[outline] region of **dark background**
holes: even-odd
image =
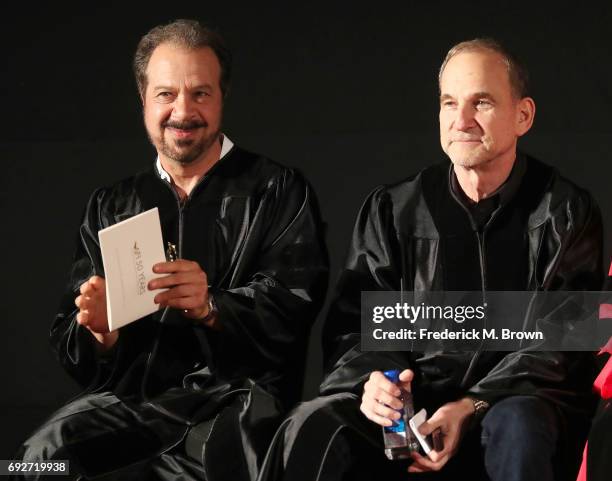
[[[396,181],[443,157],[438,142],[436,75],[441,60],[452,43],[478,36],[494,36],[514,49],[530,67],[537,114],[533,129],[522,141],[523,149],[562,170],[565,175],[591,190],[602,209],[607,228],[612,216],[611,160],[612,76],[609,13],[598,6],[525,3],[432,2],[426,4],[373,2],[365,6],[299,5],[272,6],[201,2],[194,8],[178,8],[179,1],[156,9],[150,4],[137,7],[128,4],[67,10],[29,5],[19,12],[3,12],[0,66],[0,207],[3,292],[0,361],[0,458],[10,458],[18,443],[52,411],[78,392],[77,387],[60,368],[48,345],[47,333],[65,283],[81,211],[91,190],[130,175],[154,160],[154,152],[147,142],[131,70],[131,59],[139,37],[154,25],[182,17],[198,18],[221,31],[234,53],[234,78],[225,109],[225,131],[235,143],[302,170],[316,188],[327,224],[333,283],[344,255],[356,212],[367,193],[378,184]],[[314,330],[305,395],[313,397],[320,375],[319,320]]]

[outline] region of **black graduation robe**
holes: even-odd
[[[480,232],[469,214],[452,192],[449,162],[427,168],[409,180],[376,189],[365,202],[357,220],[345,267],[338,282],[337,295],[328,316],[324,332],[324,339],[328,360],[328,374],[321,387],[321,394],[350,391],[359,394],[366,378],[373,369],[389,369],[401,366],[415,369],[415,396],[435,407],[468,394],[491,403],[510,395],[536,395],[568,409],[582,410],[590,391],[590,382],[582,369],[593,367],[592,357],[579,353],[549,352],[530,353],[522,352],[505,353],[491,352],[362,352],[359,345],[360,316],[360,292],[368,290],[400,290],[400,279],[407,291],[493,291],[600,290],[603,282],[602,261],[602,224],[599,209],[591,195],[560,175],[556,170],[532,158],[518,154],[525,171],[511,196],[504,199]]]
[[[403,181],[375,189],[367,198],[357,217],[347,257],[323,331],[323,345],[326,358],[326,376],[320,387],[320,397],[297,408],[278,430],[267,456],[260,479],[321,480],[325,460],[339,435],[349,439],[365,439],[370,445],[369,463],[384,459],[380,427],[369,421],[359,411],[363,385],[372,371],[411,368],[415,373],[412,388],[416,410],[424,406],[431,415],[441,405],[468,395],[493,403],[511,395],[533,395],[549,401],[560,410],[584,421],[592,409],[591,383],[595,372],[592,353],[568,352],[408,352],[370,352],[361,350],[361,291],[368,291],[417,291],[493,291],[600,290],[602,282],[602,226],[600,212],[591,195],[562,176],[555,169],[520,153],[508,183],[515,183],[510,194],[504,196],[484,227],[480,227],[451,189],[452,165],[448,162],[431,166]],[[517,165],[522,168],[521,179],[512,179],[518,172]]]
[[[328,261],[315,193],[299,172],[234,146],[200,181],[182,205],[170,184],[160,178],[155,166],[109,188],[101,188],[90,197],[79,233],[78,245],[66,293],[50,332],[52,345],[64,369],[84,387],[88,395],[110,391],[135,409],[182,426],[162,441],[168,447],[180,441],[191,426],[208,421],[205,438],[219,445],[208,450],[216,455],[203,458],[208,480],[222,479],[231,471],[233,479],[252,479],[281,413],[299,398],[309,331],[323,301],[327,285]],[[120,329],[119,340],[109,356],[97,356],[92,335],[75,321],[77,310],[74,303],[80,285],[92,275],[104,276],[97,231],[154,207],[159,209],[163,240],[177,245],[179,257],[198,262],[206,274],[218,308],[219,331],[192,324],[172,308],[161,325],[162,310]],[[240,427],[239,433],[215,428],[214,421],[223,408],[232,405]]]

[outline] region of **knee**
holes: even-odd
[[[303,437],[303,431],[304,427],[314,415],[318,413],[322,408],[319,397],[310,401],[302,402],[291,411],[282,424],[280,430],[282,433],[282,439],[284,455],[283,456],[286,463],[294,444],[298,438]]]
[[[504,446],[514,450],[526,450],[538,452],[543,455],[542,450],[548,448],[553,451],[559,435],[559,423],[558,414],[552,404],[533,396],[513,396],[496,403],[485,416],[482,423],[482,440],[484,445],[495,445],[497,449]]]
[[[354,397],[345,395],[333,395],[317,398],[300,404],[292,410],[281,426],[284,457],[285,463],[297,445],[303,450],[307,446],[307,450],[316,450],[319,446],[324,445],[334,434],[338,427],[345,422],[340,413],[352,410],[358,411],[358,405],[355,401]]]
[[[60,431],[55,425],[46,425],[41,427],[27,439],[23,443],[17,452],[15,457],[25,462],[40,462],[49,461],[57,459],[65,459],[66,455],[63,436]]]

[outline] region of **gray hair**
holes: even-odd
[[[438,77],[439,85],[444,70],[450,60],[455,56],[461,53],[479,51],[490,51],[498,54],[506,66],[513,95],[519,99],[529,96],[529,75],[527,70],[523,63],[511,52],[497,41],[490,38],[478,38],[472,40],[461,42],[453,46],[448,52],[441,65]]]

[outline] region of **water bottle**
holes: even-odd
[[[409,421],[414,415],[414,410],[412,394],[398,386],[401,390],[400,398],[404,404],[403,408],[399,411],[401,415],[400,419],[393,421],[394,425],[387,427],[383,427],[383,435],[385,450],[385,454],[389,460],[406,459],[411,458],[411,452],[419,450],[419,443],[409,426]],[[390,370],[384,372],[385,377],[396,385],[399,383],[400,370]]]

